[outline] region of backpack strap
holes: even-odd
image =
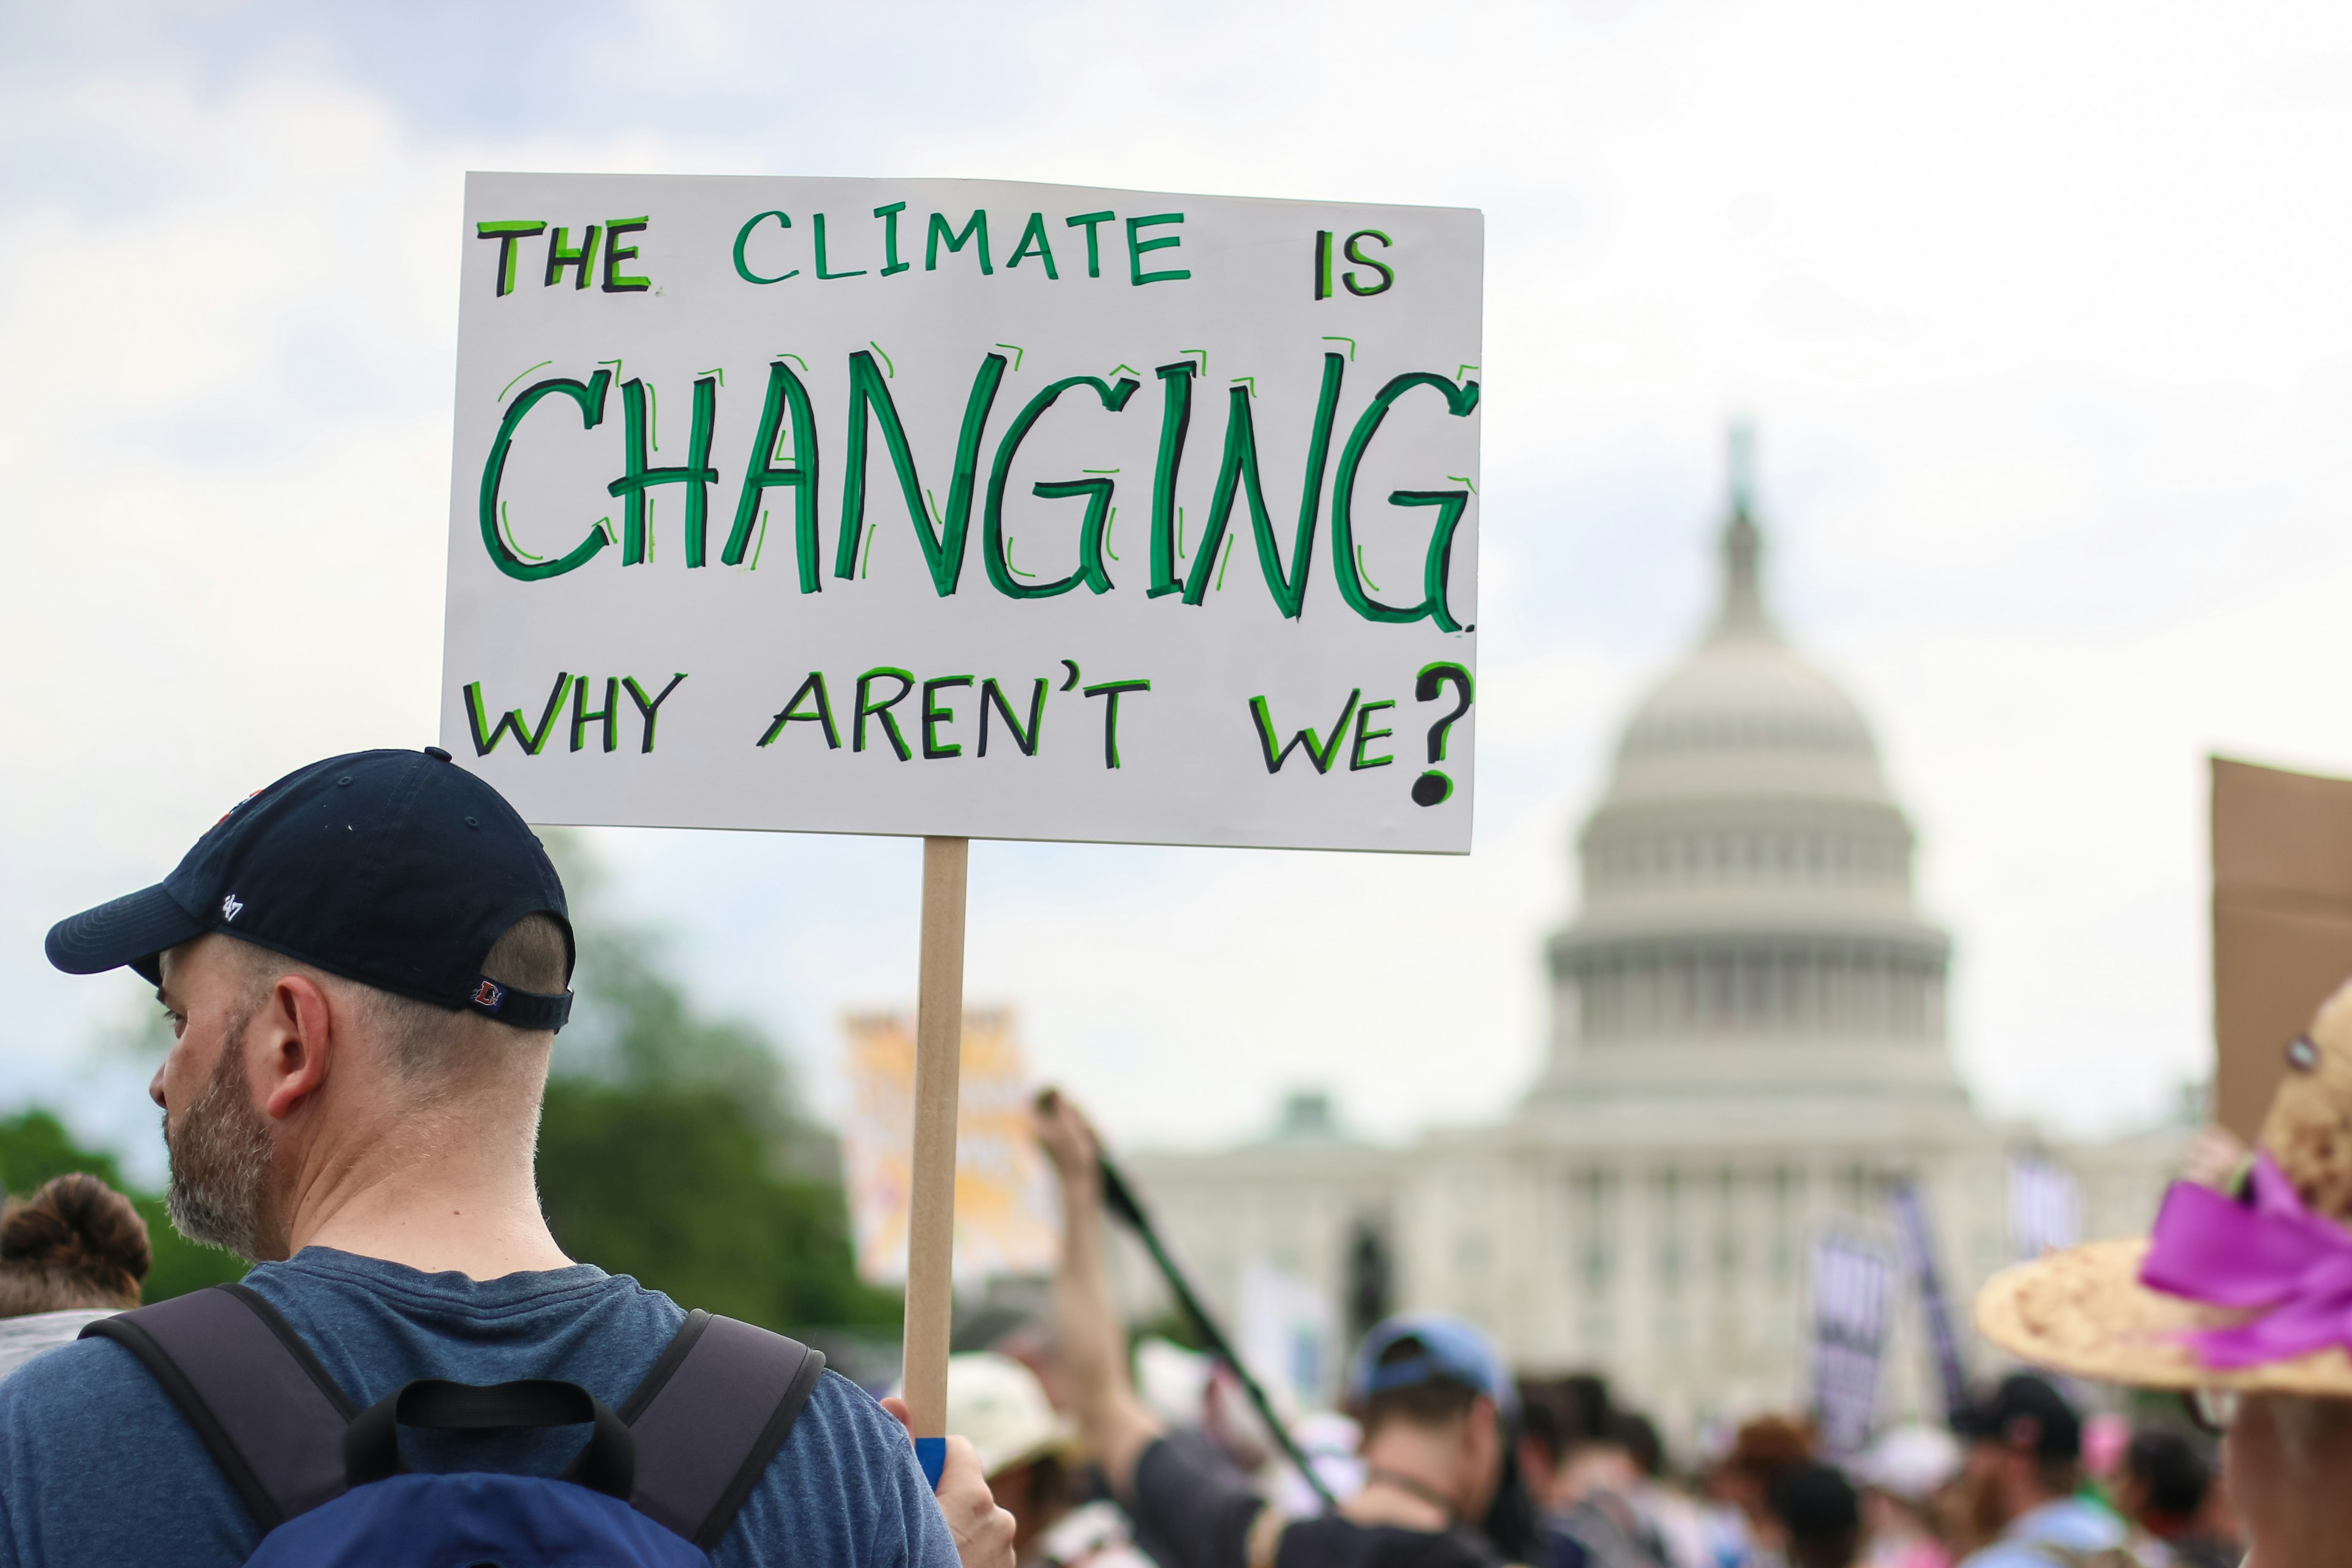
[[[345,1435],[359,1412],[277,1310],[247,1286],[228,1283],[91,1322],[81,1336],[108,1338],[130,1349],[172,1398],[264,1532],[346,1491]],[[787,1337],[697,1310],[617,1414],[635,1441],[636,1459],[631,1506],[708,1551],[723,1535],[803,1410],[825,1365],[823,1354]]]
[[[632,1507],[708,1551],[716,1546],[803,1410],[825,1364],[822,1353],[784,1336],[698,1310],[692,1312],[652,1370],[617,1413],[636,1438],[636,1466]]]
[[[288,1520],[334,1499],[346,1489],[342,1436],[356,1410],[284,1319],[263,1297],[240,1283],[209,1288],[92,1322],[80,1336],[110,1338],[132,1352],[173,1399],[265,1533]]]

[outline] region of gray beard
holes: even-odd
[[[192,1241],[221,1248],[248,1260],[258,1260],[262,1204],[273,1151],[268,1122],[251,1104],[242,1065],[249,1015],[237,1020],[229,1032],[206,1089],[185,1110],[176,1137],[167,1111],[163,1130],[171,1166],[166,1207],[175,1228]]]

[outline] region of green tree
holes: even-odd
[[[701,1016],[667,965],[667,947],[659,934],[614,921],[606,911],[600,880],[574,838],[550,831],[546,836],[566,875],[578,946],[576,1022],[561,1036],[541,1126],[538,1170],[541,1200],[557,1239],[570,1256],[631,1277],[687,1304],[788,1331],[820,1326],[896,1326],[901,1312],[900,1295],[866,1287],[856,1279],[833,1140],[800,1114],[782,1055],[753,1025]]]
[[[747,1107],[720,1089],[658,1083],[609,1083],[566,1076],[550,1084],[539,1154],[540,1186],[551,1226],[567,1253],[667,1292],[678,1301],[782,1330],[898,1321],[898,1298],[861,1286],[852,1268],[845,1212],[839,1186],[779,1170]]]

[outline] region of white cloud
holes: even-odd
[[[154,877],[231,798],[330,749],[423,741],[434,727],[459,176],[467,166],[950,174],[1484,205],[1490,229],[1481,837],[1469,862],[987,846],[976,858],[971,989],[1025,1005],[1034,1050],[1130,1133],[1203,1138],[1259,1121],[1280,1085],[1321,1079],[1385,1131],[1498,1106],[1530,1068],[1540,1026],[1538,941],[1568,900],[1568,828],[1598,785],[1612,724],[1701,616],[1722,419],[1759,415],[1783,615],[1865,698],[1925,836],[1925,895],[1957,927],[1962,1059],[1992,1103],[2089,1123],[2147,1112],[2205,1048],[2201,752],[2209,745],[2352,770],[2339,605],[2352,595],[2347,468],[2352,24],[2338,8],[1794,4],[777,8],[744,5],[585,7],[559,33],[472,7],[411,6],[391,20],[280,7],[133,8],[47,27],[0,100],[9,280],[0,302],[0,468],[9,485],[0,601],[0,879],[13,893],[0,928],[0,1088],[92,1096],[71,1050],[120,992],[48,974],[37,946],[49,919]],[[684,958],[716,995],[788,1025],[822,1089],[835,1011],[911,987],[914,852],[906,844],[609,835],[626,887],[679,923]]]

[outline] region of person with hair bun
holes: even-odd
[[[151,1265],[151,1247],[146,1225],[128,1199],[94,1175],[77,1173],[56,1177],[25,1199],[10,1202],[0,1215],[0,1377],[47,1351],[74,1341],[88,1323],[141,1304],[141,1284]]]

